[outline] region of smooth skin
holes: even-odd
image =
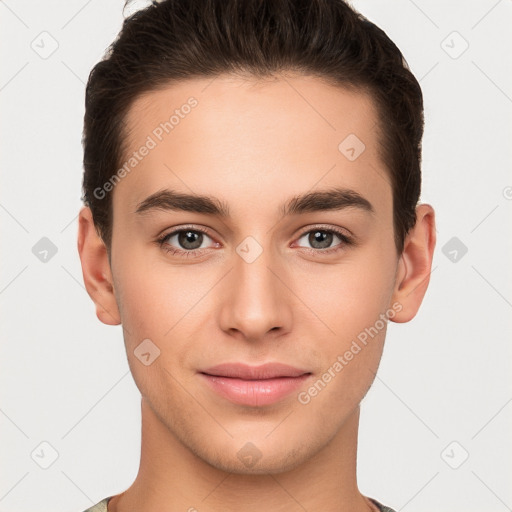
[[[394,244],[392,193],[388,174],[378,153],[377,115],[369,96],[330,85],[318,78],[283,74],[270,81],[230,76],[189,80],[138,97],[127,115],[129,153],[138,149],[157,126],[194,96],[199,103],[113,189],[113,235],[110,261],[104,244],[95,229],[89,207],[80,209],[78,246],[86,289],[94,302],[98,319],[109,326],[122,323],[128,363],[142,397],[142,440],[140,469],[132,486],[109,502],[109,512],[192,511],[221,512],[368,511],[374,509],[356,485],[356,461],[360,403],[375,379],[387,329],[383,328],[308,404],[299,403],[296,392],[267,407],[238,406],[208,389],[197,372],[223,362],[242,362],[253,365],[279,361],[312,372],[312,379],[300,389],[306,390],[347,351],[360,332],[375,324],[381,314],[400,304],[392,322],[408,322],[416,315],[428,286],[436,237],[433,207],[423,203],[417,207],[417,223],[407,236],[403,253],[398,255]],[[282,217],[280,207],[294,196],[335,187],[352,189],[372,203],[373,213],[354,207]],[[154,210],[136,215],[137,206],[150,195],[165,188],[217,198],[229,206],[230,218],[185,211]],[[190,252],[174,235],[161,246],[155,240],[182,227],[206,229],[196,256],[166,252],[165,247]],[[328,254],[308,235],[316,229],[340,229],[356,242],[347,246],[333,233]],[[352,162],[337,148],[350,133],[365,143],[365,150]],[[146,367],[133,352],[148,337],[160,349],[160,356]],[[262,254],[249,264],[236,249],[250,235],[261,245]],[[262,458],[250,468],[236,454],[250,441]]]

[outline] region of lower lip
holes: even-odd
[[[211,388],[220,395],[234,403],[243,405],[256,406],[262,406],[274,403],[293,392],[305,382],[312,374],[307,374],[297,377],[283,377],[271,379],[259,380],[246,380],[235,378],[216,376],[200,373]]]

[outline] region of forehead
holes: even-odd
[[[391,190],[388,176],[378,153],[377,113],[371,98],[365,93],[331,85],[316,77],[283,76],[260,80],[229,76],[195,79],[171,84],[138,97],[127,113],[124,164],[144,146],[151,148],[135,161],[114,191],[114,205],[121,202],[133,212],[142,199],[164,187],[185,192],[211,195],[246,205],[261,206],[261,194],[288,196],[317,188],[344,186],[374,197],[374,203],[391,201]]]

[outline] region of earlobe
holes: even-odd
[[[99,320],[108,325],[119,325],[121,321],[113,286],[113,279],[108,258],[107,250],[103,241],[96,231],[90,207],[83,207],[79,213],[79,222],[77,246],[81,262],[84,282],[87,291],[96,306],[96,314]]]
[[[399,302],[402,307],[401,311],[394,316],[392,321],[399,323],[408,322],[417,314],[429,284],[434,250],[436,241],[435,216],[433,208],[427,204],[423,204],[416,207],[417,220],[415,226],[411,229],[406,238],[403,251],[398,264],[392,302]]]

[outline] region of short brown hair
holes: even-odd
[[[91,208],[96,228],[110,253],[112,234],[112,193],[100,198],[94,193],[114,175],[121,165],[125,143],[124,121],[131,105],[141,95],[168,84],[193,78],[212,77],[222,74],[240,74],[261,78],[289,70],[321,78],[332,84],[369,93],[375,102],[379,118],[378,127],[381,158],[389,174],[393,196],[393,218],[396,250],[402,252],[406,234],[416,221],[416,209],[421,187],[421,142],[424,124],[421,88],[400,51],[384,32],[342,0],[165,0],[156,2],[125,19],[121,31],[100,62],[90,72],[86,90],[83,142],[84,153],[83,202]]]

